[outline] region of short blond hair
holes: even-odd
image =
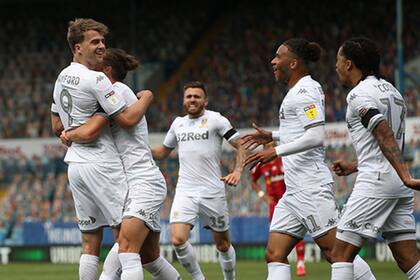
[[[84,32],[91,30],[94,30],[105,36],[108,32],[108,27],[102,23],[89,18],[77,18],[73,21],[70,21],[68,25],[67,40],[71,50],[72,50],[73,54],[75,50],[73,45],[80,43],[84,40]]]

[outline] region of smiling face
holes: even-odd
[[[184,92],[184,97],[183,104],[186,111],[189,116],[193,117],[197,117],[201,116],[205,108],[208,104],[208,100],[206,95],[204,91],[200,88],[187,88]]]
[[[272,59],[271,64],[273,68],[274,74],[276,81],[280,81],[286,84],[289,82],[291,74],[291,70],[295,67],[294,65],[296,64],[296,60],[293,55],[289,50],[287,46],[283,45],[280,45],[276,52],[275,57]]]
[[[101,70],[103,59],[105,52],[105,39],[103,35],[97,31],[93,30],[89,30],[83,33],[85,39],[80,43],[75,44],[75,54],[81,61],[81,63],[86,65],[89,69],[96,70]]]

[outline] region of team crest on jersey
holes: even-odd
[[[207,118],[203,118],[201,121],[201,125],[200,123],[199,128],[208,128],[208,120]]]
[[[113,105],[116,105],[119,101],[118,97],[116,96],[114,91],[113,91],[109,92],[109,93],[105,95],[106,100]]]
[[[304,107],[304,111],[306,115],[309,119],[313,120],[318,114],[316,107],[316,105],[315,104],[311,104]]]

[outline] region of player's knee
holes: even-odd
[[[187,242],[187,238],[183,236],[177,236],[173,235],[171,239],[172,239],[172,245],[176,247],[180,246],[186,243]]]
[[[288,263],[287,258],[287,256],[283,256],[285,255],[280,252],[282,251],[276,250],[277,249],[267,247],[265,253],[265,258],[267,263],[274,262]]]
[[[223,252],[227,252],[229,249],[231,245],[231,243],[227,240],[221,240],[217,242],[216,245],[217,250]]]

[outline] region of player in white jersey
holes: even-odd
[[[65,160],[69,165],[68,172],[70,185],[75,203],[75,206],[79,227],[82,232],[82,241],[83,253],[80,260],[79,271],[80,279],[96,279],[100,247],[102,239],[102,226],[116,227],[115,234],[117,234],[122,216],[123,202],[127,192],[126,179],[121,161],[108,127],[99,136],[93,143],[73,143],[66,152]],[[70,22],[67,35],[67,39],[73,54],[73,62],[60,73],[55,84],[53,97],[52,112],[52,123],[54,132],[56,136],[62,128],[69,130],[84,124],[96,112],[101,108],[107,114],[113,118],[115,122],[124,127],[129,127],[138,122],[138,115],[143,106],[140,100],[128,108],[123,98],[113,90],[112,84],[102,72],[93,71],[101,65],[105,51],[104,36],[108,30],[105,25],[90,19],[77,19]]]
[[[224,277],[224,279],[235,279],[235,267],[236,259],[234,249],[230,242],[228,231],[229,227],[229,216],[225,192],[225,183],[229,185],[237,185],[240,179],[245,151],[239,143],[239,135],[227,119],[217,112],[206,110],[208,102],[207,94],[204,85],[199,81],[187,83],[184,87],[184,105],[187,115],[182,117],[177,117],[173,122],[166,136],[162,147],[152,148],[153,157],[160,160],[166,158],[177,145],[180,167],[175,197],[172,205],[170,217],[172,241],[178,259],[191,275],[194,280],[200,280],[204,279],[192,247],[188,240],[188,236],[197,219],[201,217],[201,222],[212,231]],[[223,137],[236,149],[236,166],[234,171],[222,178],[220,165]]]
[[[128,253],[136,257],[140,253],[144,268],[153,274],[153,279],[168,280],[175,280],[180,279],[178,273],[164,258],[160,257],[159,241],[160,229],[160,210],[166,197],[166,184],[162,174],[153,160],[149,145],[147,123],[145,117],[142,117],[139,123],[131,129],[124,129],[114,123],[111,124],[111,131],[118,151],[123,163],[128,183],[129,191],[125,205],[119,238],[119,242],[114,245],[110,252],[104,265],[104,270],[99,280],[118,279],[122,263],[122,272],[121,279],[143,279],[141,263],[126,263],[125,259]],[[113,84],[114,91],[120,94],[129,106],[137,102],[136,96],[131,89],[122,82],[126,76],[127,72],[138,67],[138,62],[136,58],[119,49],[107,49],[103,60],[103,71]],[[64,141],[89,142],[94,141],[101,131],[108,128],[108,118],[98,113],[90,119],[87,123],[71,131],[63,132]],[[151,91],[142,91],[141,100],[145,102],[141,115],[144,116],[146,110],[152,99]],[[118,246],[120,253],[121,265],[118,259]]]
[[[406,105],[403,98],[393,85],[381,78],[379,74],[380,55],[375,43],[367,38],[360,37],[344,41],[337,54],[336,70],[340,81],[344,86],[352,88],[347,97],[348,106],[346,116],[347,124],[357,156],[357,162],[348,162],[340,160],[333,163],[333,169],[337,175],[344,176],[358,171],[353,191],[345,207],[338,225],[337,238],[332,255],[333,262],[332,269],[332,279],[353,279],[353,266],[351,262],[360,249],[365,239],[377,237],[378,233],[382,233],[388,244],[401,270],[407,273],[408,279],[420,279],[420,258],[416,247],[415,224],[413,213],[413,191],[406,187],[419,188],[420,180],[412,179],[402,157],[401,150],[404,143]]]
[[[294,38],[286,41],[279,47],[271,63],[273,67],[276,80],[286,83],[288,91],[281,105],[279,113],[280,126],[279,131],[269,132],[253,124],[256,132],[243,136],[243,143],[246,148],[252,149],[259,145],[275,141],[280,144],[275,147],[269,147],[262,151],[249,156],[246,160],[245,165],[263,164],[272,160],[278,155],[282,156],[284,168],[286,191],[276,206],[270,228],[269,240],[266,251],[266,258],[268,265],[268,279],[291,279],[291,273],[287,258],[291,251],[307,232],[310,233],[329,261],[335,238],[335,231],[338,215],[335,202],[332,176],[326,164],[323,143],[325,137],[324,132],[324,94],[319,83],[312,78],[309,73],[309,63],[318,61],[322,50],[318,44],[299,38]],[[362,259],[356,259],[359,274],[355,279],[372,279],[363,277],[371,274],[369,267]]]

